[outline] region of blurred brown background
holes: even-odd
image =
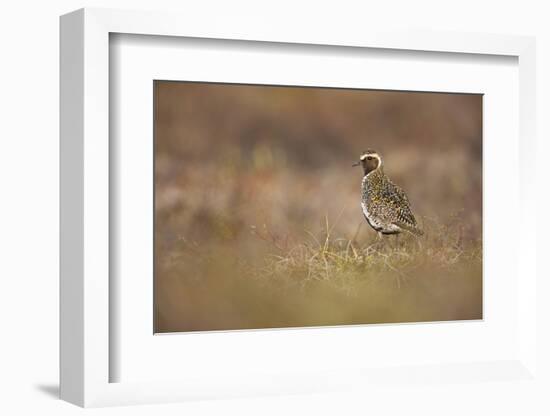
[[[321,232],[327,219],[334,224],[332,234],[346,239],[369,240],[376,234],[366,224],[360,208],[361,169],[351,167],[364,149],[373,148],[383,156],[385,173],[407,192],[418,222],[435,221],[442,224],[460,221],[462,239],[480,240],[482,212],[482,95],[476,95],[240,85],[156,81],[155,86],[155,179],[156,317],[157,331],[225,328],[238,325],[212,321],[221,300],[209,299],[206,292],[228,290],[222,276],[237,263],[252,267],[277,250]],[[231,305],[220,314],[230,316]],[[210,259],[201,263],[204,254]],[[211,258],[221,259],[217,265]]]

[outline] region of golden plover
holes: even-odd
[[[364,176],[362,182],[362,193],[361,206],[365,217],[370,226],[380,234],[397,234],[403,231],[406,231],[415,235],[422,235],[423,233],[418,227],[414,216],[411,209],[409,201],[404,191],[392,182],[384,172],[383,167],[382,159],[378,153],[372,150],[366,150],[361,156],[359,161],[352,166],[362,166],[364,171]]]

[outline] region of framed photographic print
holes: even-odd
[[[95,406],[354,389],[366,386],[373,391],[385,384],[532,380],[536,367],[534,229],[528,227],[532,184],[525,170],[534,161],[534,42],[531,38],[474,34],[385,33],[374,30],[340,34],[314,30],[305,35],[297,28],[280,29],[251,23],[237,34],[228,22],[214,22],[205,26],[189,17],[155,13],[86,9],[61,17],[61,397],[80,406]]]

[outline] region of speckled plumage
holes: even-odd
[[[395,234],[406,231],[416,235],[421,235],[422,231],[418,228],[416,220],[412,212],[408,198],[404,191],[399,187],[393,183],[383,171],[382,160],[380,156],[372,150],[368,150],[362,155],[359,163],[363,165],[364,175],[362,182],[361,205],[366,220],[373,229],[383,234]]]

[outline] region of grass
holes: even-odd
[[[325,217],[325,232],[321,239],[309,231],[310,241],[289,246],[287,237],[283,242],[265,228],[261,232],[254,228],[253,233],[262,240],[271,242],[278,253],[267,257],[265,266],[254,270],[254,277],[261,280],[265,279],[277,284],[283,283],[285,287],[294,286],[303,288],[316,281],[323,281],[351,296],[355,293],[358,285],[378,282],[391,276],[398,290],[403,285],[411,285],[420,271],[429,268],[433,271],[452,272],[463,266],[481,265],[482,259],[481,242],[464,242],[460,226],[442,226],[432,221],[425,222],[425,236],[417,237],[407,233],[401,235],[376,237],[361,244],[355,241],[362,224],[357,229],[353,239],[332,237],[333,226],[329,226],[328,217]]]
[[[163,273],[179,283],[168,285],[179,294],[176,309],[158,317],[160,326],[173,331],[214,330],[404,322],[480,319],[482,311],[482,255],[481,240],[466,240],[459,221],[444,226],[435,220],[423,219],[424,236],[420,237],[404,234],[379,238],[370,229],[366,232],[360,224],[350,239],[333,234],[341,215],[333,224],[325,217],[323,230],[317,234],[307,231],[305,241],[298,241],[295,237],[275,233],[266,226],[251,227],[251,238],[268,247],[264,256],[254,262],[241,257],[229,247],[209,251],[185,242],[178,246],[177,253]],[[164,297],[163,304],[170,304],[170,300]],[[368,235],[366,239],[360,239],[359,235]]]

